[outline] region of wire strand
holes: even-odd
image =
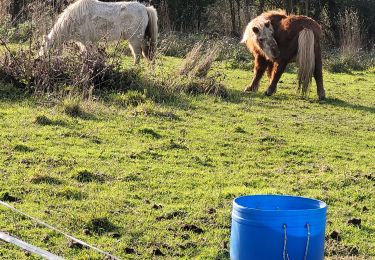
[[[15,212],[19,214],[27,217],[31,219],[37,223],[53,230],[61,234],[70,239],[96,251],[111,258],[112,259],[116,260],[120,260],[121,259],[104,251],[81,240],[74,237],[60,230],[45,222],[38,219],[19,210],[15,208],[9,204],[0,200],[0,204]]]

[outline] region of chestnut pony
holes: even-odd
[[[302,93],[302,96],[306,96],[312,81],[312,76],[314,76],[317,87],[317,93],[320,100],[325,99],[325,91],[323,85],[322,66],[320,40],[322,33],[320,25],[315,21],[309,17],[296,15],[287,15],[282,11],[270,11],[262,14],[254,19],[247,25],[243,38],[241,42],[246,44],[251,53],[254,55],[255,62],[254,67],[254,77],[251,85],[246,88],[245,91],[257,91],[259,86],[260,79],[266,71],[270,80],[270,84],[265,94],[269,96],[273,94],[276,90],[278,82],[288,63],[292,61],[296,60],[299,68],[298,77],[298,91]]]

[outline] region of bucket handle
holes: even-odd
[[[289,256],[286,249],[287,245],[287,225],[285,224],[283,224],[284,234],[283,252],[283,260],[289,260]],[[310,241],[311,232],[310,231],[310,224],[308,223],[306,224],[307,230],[307,240],[305,249],[304,260],[307,260],[308,252]]]

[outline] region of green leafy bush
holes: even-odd
[[[325,67],[329,72],[336,73],[349,73],[352,71],[363,71],[371,68],[375,63],[375,51],[363,51],[356,54],[350,55],[345,55],[340,53],[329,55],[325,62]]]

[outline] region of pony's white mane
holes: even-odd
[[[97,2],[97,0],[79,0],[74,3],[70,5],[61,13],[59,17],[48,36],[49,39],[53,39],[56,44],[60,44],[62,40],[63,37],[67,37],[69,35],[65,35],[68,33],[72,31],[74,22],[76,22],[77,18],[77,17],[81,17],[84,13],[88,11],[89,7],[89,5],[93,2]]]

